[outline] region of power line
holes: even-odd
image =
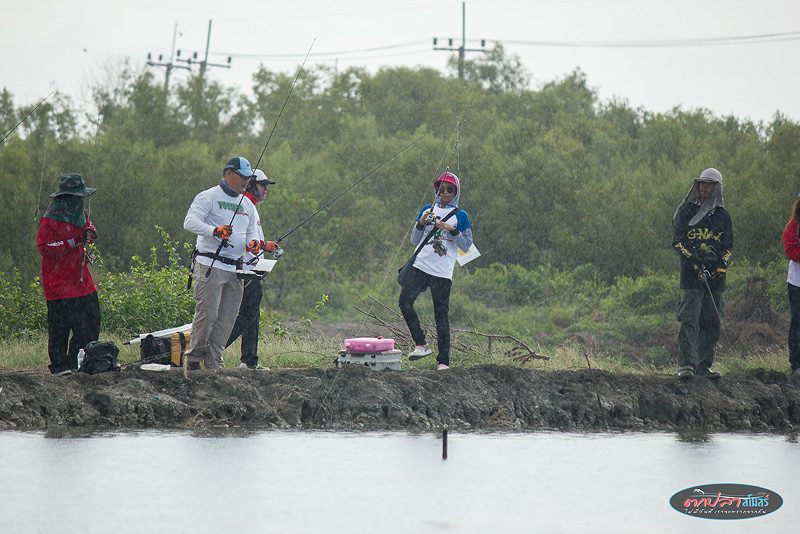
[[[666,40],[642,41],[620,41],[616,42],[610,41],[606,42],[600,41],[534,41],[512,40],[497,40],[506,44],[538,46],[565,47],[612,48],[612,47],[627,48],[670,47],[687,47],[718,46],[748,44],[755,44],[796,40],[800,40],[800,31],[790,32],[765,34],[710,38],[697,38]]]
[[[311,57],[340,56],[351,54],[361,54],[371,52],[398,49],[428,43],[429,39],[419,39],[421,40],[412,41],[390,45],[362,49],[327,52],[318,52],[311,55]],[[223,55],[231,57],[249,59],[295,59],[304,57],[306,54],[269,54],[247,53],[223,53],[212,53],[212,55]]]
[[[488,42],[494,42],[503,44],[552,47],[617,48],[691,47],[757,44],[800,40],[800,31],[712,38],[696,38],[665,40],[641,41],[539,41],[496,39],[464,39],[464,43],[474,43],[483,46]],[[337,57],[381,51],[402,49],[430,42],[426,39],[412,41],[377,47],[316,53],[311,55],[311,59],[319,57]],[[246,59],[283,60],[296,60],[304,57],[305,53],[274,54],[215,52],[210,55],[215,55]],[[385,57],[389,55],[355,58],[343,58],[347,59],[367,59],[371,57]],[[404,54],[418,54],[421,50],[412,50]],[[392,56],[403,55],[404,52],[398,52]]]

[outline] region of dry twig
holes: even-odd
[[[504,335],[488,334],[477,331],[473,323],[473,328],[468,330],[452,328],[451,347],[456,350],[466,353],[474,353],[479,352],[476,348],[461,340],[462,337],[475,336],[478,340],[480,353],[491,354],[493,340],[503,340],[512,342],[516,345],[504,353],[506,357],[523,364],[533,359],[550,360],[548,356],[541,355],[520,339],[510,335]],[[369,302],[357,294],[357,296],[364,306],[353,306],[356,310],[370,318],[375,324],[389,331],[399,344],[405,344],[409,345],[413,343],[405,323],[386,319],[379,314],[376,307],[390,315],[393,320],[402,319],[401,315],[394,310],[372,296],[368,296]],[[435,323],[420,323],[428,338],[438,342]],[[485,352],[480,342],[481,337],[488,339],[488,348]],[[430,316],[426,313],[426,318],[431,321]]]

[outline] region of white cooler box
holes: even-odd
[[[356,352],[344,350],[339,351],[339,355],[336,362],[337,367],[348,364],[364,365],[373,370],[401,370],[401,350],[392,350],[377,352]]]

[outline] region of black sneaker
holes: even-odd
[[[187,369],[190,371],[200,370],[201,366],[200,362],[196,361],[188,361],[187,364]]]
[[[695,374],[693,368],[690,366],[684,366],[679,369],[679,370],[677,374],[678,377],[682,379],[687,379],[693,377]]]
[[[710,379],[717,379],[721,378],[722,374],[720,372],[711,370],[709,367],[702,367],[697,370],[696,375],[699,376],[703,376]]]
[[[58,377],[64,376],[67,376],[73,373],[73,370],[71,369],[66,369],[52,374],[55,376]]]

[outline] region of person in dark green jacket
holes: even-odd
[[[718,339],[724,314],[724,299],[725,279],[733,245],[733,232],[730,214],[724,207],[722,177],[720,171],[709,167],[700,174],[673,216],[674,235],[673,246],[680,256],[681,267],[680,278],[681,295],[677,316],[680,326],[678,337],[679,351],[679,377],[688,378],[696,375],[711,378],[721,378],[721,373],[711,370],[714,357],[714,348]]]

